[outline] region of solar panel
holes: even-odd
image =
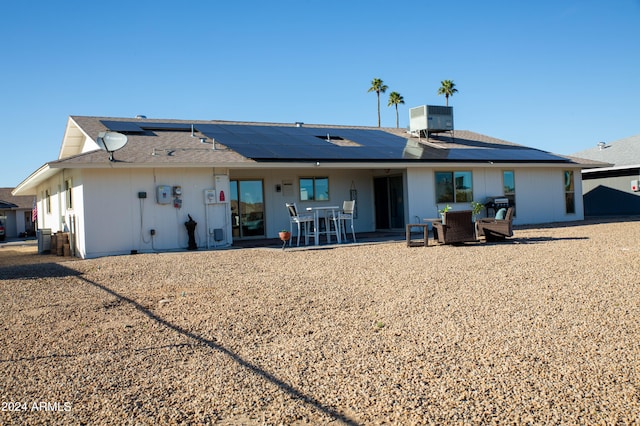
[[[144,130],[135,123],[124,121],[118,121],[103,120],[99,121],[110,131],[119,132],[140,133],[144,133]]]
[[[192,125],[188,123],[152,122],[143,122],[138,125],[143,129],[148,130],[165,130],[170,131],[168,130],[179,131],[191,131]]]
[[[400,161],[405,160],[438,161],[514,161],[547,162],[568,162],[569,160],[540,150],[473,140],[458,139],[454,141],[474,148],[438,148],[423,144],[415,139],[396,135],[380,130],[372,129],[297,127],[222,124],[201,124],[196,126],[199,131],[244,156],[259,161],[289,160],[312,161],[326,160],[341,161]],[[342,146],[327,140],[326,134],[337,143],[337,138],[353,142],[359,146]]]
[[[245,156],[250,158],[267,160],[282,159],[317,160],[323,159],[342,160],[383,159],[391,160],[400,158],[405,143],[405,139],[377,130],[348,129],[338,128],[289,127],[267,126],[223,125],[198,125],[199,131]],[[361,146],[340,146],[327,139],[326,134],[331,139],[341,138],[343,143],[345,140],[354,142]],[[371,151],[370,149],[377,146],[383,146],[384,150]],[[265,157],[257,157],[261,151]],[[254,147],[266,148],[260,151]]]

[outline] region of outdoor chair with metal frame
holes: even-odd
[[[342,210],[338,213],[336,218],[338,226],[335,228],[339,230],[344,237],[342,241],[347,241],[346,221],[350,221],[350,227],[352,235],[353,241],[355,244],[356,240],[353,219],[354,221],[355,200],[348,201],[344,201],[343,204]]]
[[[300,215],[297,208],[296,203],[286,203],[287,210],[290,216],[290,232],[293,236],[293,225],[296,224],[297,226],[297,247],[300,243],[300,238],[302,231],[304,231],[305,239],[305,245],[308,245],[309,241],[309,235],[311,231],[311,227],[314,223],[314,219],[313,215]],[[289,244],[291,247],[293,238],[290,238]]]

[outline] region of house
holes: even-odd
[[[0,226],[4,227],[4,236],[0,235],[0,241],[3,237],[10,238],[14,238],[35,235],[35,229],[33,219],[33,209],[36,198],[32,195],[28,195],[16,196],[12,194],[13,188],[0,188]]]
[[[279,230],[290,227],[285,202],[296,202],[300,209],[326,204],[341,205],[344,200],[356,200],[355,232],[401,229],[407,224],[436,216],[447,203],[455,209],[468,209],[472,200],[483,201],[491,197],[507,197],[516,208],[515,224],[583,220],[581,168],[594,166],[576,160],[464,130],[424,128],[399,129],[347,126],[188,120],[70,116],[67,123],[58,159],[38,168],[13,191],[15,195],[37,196],[39,229],[70,230],[76,255],[83,258],[130,253],[186,249],[188,238],[186,223],[190,217],[197,223],[194,231],[197,248],[229,247],[236,239],[277,238]]]
[[[599,167],[582,170],[584,206],[585,216],[632,215],[640,215],[640,134],[609,143],[600,142],[594,147],[579,152],[573,155],[583,158],[604,163]]]

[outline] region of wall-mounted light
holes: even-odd
[[[315,165],[318,166],[320,166],[320,162],[318,160]]]

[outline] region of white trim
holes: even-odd
[[[640,164],[635,164],[637,165],[627,165],[619,166],[607,167],[584,170],[582,170],[582,174],[608,171],[613,171],[629,169],[640,168]]]

